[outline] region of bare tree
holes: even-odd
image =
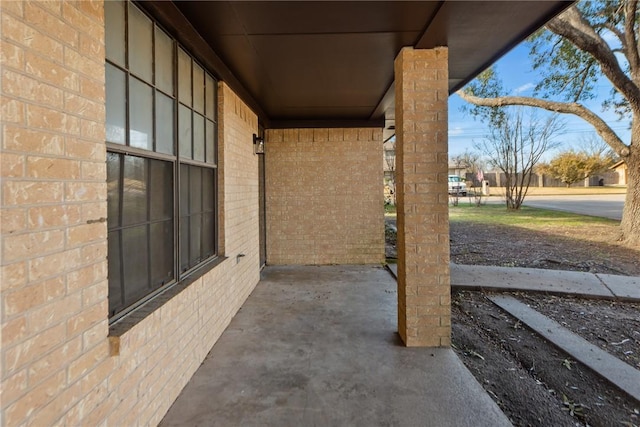
[[[477,149],[486,154],[489,164],[505,174],[505,188],[506,204],[508,209],[520,209],[530,186],[534,169],[546,151],[556,147],[560,144],[554,139],[563,128],[563,123],[559,120],[557,115],[552,115],[542,119],[538,118],[532,110],[526,110],[531,113],[526,115],[522,107],[514,110],[504,110],[499,120],[490,121],[489,128],[489,135],[484,139],[475,145]]]
[[[572,114],[585,120],[628,166],[628,187],[621,225],[622,238],[631,245],[640,246],[640,50],[638,40],[640,21],[638,11],[638,0],[618,1],[584,1],[570,6],[565,12],[548,22],[543,30],[532,39],[532,55],[534,66],[542,72],[543,79],[537,86],[537,97],[505,96],[492,85],[482,84],[470,85],[457,93],[465,100],[478,106],[495,107],[510,105],[523,105],[536,107],[559,113]],[[612,97],[605,102],[603,106],[615,109],[619,116],[630,120],[631,137],[629,141],[622,141],[608,123],[580,102],[594,97],[597,79],[601,75],[605,76],[613,85]]]

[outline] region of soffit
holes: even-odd
[[[402,47],[429,48],[439,46],[449,46],[449,90],[456,90],[572,2],[557,1],[292,1],[277,2],[269,1],[180,1],[173,4],[234,77],[232,83],[252,106],[257,106],[263,122],[272,126],[313,125],[322,120],[380,123],[386,117],[393,118],[393,100],[394,60]]]

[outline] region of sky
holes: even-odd
[[[540,79],[537,71],[533,70],[529,58],[529,46],[523,42],[500,59],[496,64],[498,75],[501,79],[506,90],[509,90],[511,95],[532,96],[535,85]],[[486,127],[467,113],[462,112],[461,107],[467,103],[458,96],[454,94],[449,97],[449,157],[462,153],[467,149],[475,152],[474,143],[482,140],[487,133]],[[563,145],[559,149],[547,153],[544,160],[548,160],[560,151],[565,151],[569,149],[579,149],[582,142],[593,136],[597,136],[591,125],[581,119],[571,115],[562,115],[565,125],[565,130],[558,137]],[[608,97],[611,87],[608,81],[603,77],[597,87],[599,94],[597,98],[583,104],[607,121],[625,143],[629,138],[628,124],[623,121],[618,121],[616,114],[610,111],[602,112],[602,101]]]

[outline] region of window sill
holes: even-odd
[[[176,296],[198,279],[226,260],[228,257],[220,256],[207,262],[195,270],[188,276],[167,289],[163,292],[139,307],[124,317],[120,319],[109,327],[109,332],[110,356],[116,356],[120,354],[120,338],[142,321],[152,314],[166,303]]]

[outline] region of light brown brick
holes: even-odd
[[[61,108],[63,104],[63,92],[58,88],[49,84],[45,84],[29,76],[6,70],[2,76],[2,81],[3,89],[6,94],[56,108]]]
[[[19,397],[24,394],[28,387],[27,376],[27,371],[24,369],[10,375],[6,374],[2,381],[2,386],[0,389],[0,400],[7,406]]]
[[[73,249],[62,252],[33,259],[29,261],[29,279],[33,281],[44,278],[59,275],[76,268],[80,265],[80,249]]]
[[[82,75],[79,76],[80,80],[80,93],[84,96],[97,102],[105,102],[105,87],[104,83],[99,81],[95,79],[91,76],[86,76]]]
[[[31,178],[53,179],[66,180],[75,180],[80,178],[80,162],[78,161],[55,158],[39,157],[27,157],[27,176]]]
[[[17,70],[24,70],[24,52],[22,48],[16,45],[7,42],[3,42],[2,49],[0,49],[0,65],[4,67],[8,67]]]
[[[26,21],[38,28],[46,28],[48,33],[69,46],[77,46],[78,42],[78,32],[71,26],[66,24],[63,20],[56,16],[57,14],[44,9],[40,4],[36,3],[25,3],[24,16]]]
[[[66,93],[64,100],[64,107],[67,112],[78,115],[91,120],[97,121],[104,120],[105,114],[105,108],[103,103],[99,103],[82,96]]]
[[[7,346],[19,341],[25,338],[27,334],[27,322],[25,316],[20,316],[7,321],[1,325],[2,331],[1,338],[3,346]]]
[[[12,425],[20,425],[25,419],[39,408],[50,401],[52,397],[63,391],[66,384],[65,379],[65,373],[61,371],[30,391],[6,409],[5,416],[5,420],[10,421]]]
[[[81,351],[81,339],[72,339],[34,362],[27,369],[29,381],[30,384],[36,384],[59,371],[65,369],[67,361],[78,357]]]
[[[4,137],[4,148],[8,150],[29,153],[38,153],[52,155],[62,155],[64,151],[64,139],[61,135],[45,131],[41,131],[12,126],[5,126],[3,135]]]
[[[20,234],[15,234],[5,237],[3,245],[3,259],[9,262],[32,257],[61,250],[64,246],[64,233],[59,230],[51,230],[53,231],[35,232]]]
[[[0,97],[0,114],[2,117],[4,122],[7,122],[21,124],[25,122],[25,108],[24,103],[15,99],[4,96]]]
[[[88,351],[86,351],[78,358],[71,362],[68,370],[69,380],[70,382],[74,382],[96,367],[100,362],[109,357],[109,349],[107,340],[103,340],[103,343]]]
[[[2,36],[20,46],[24,46],[35,52],[46,56],[50,58],[61,62],[63,57],[63,45],[58,41],[41,33],[37,28],[29,23],[22,22],[14,17],[7,14],[2,14],[2,21],[1,32]],[[10,1],[1,3],[5,4],[15,4],[21,2],[15,1]]]
[[[3,293],[9,290],[23,287],[27,283],[26,277],[27,277],[26,273],[27,269],[26,262],[18,262],[6,265],[0,265],[0,288]]]
[[[26,105],[27,124],[31,127],[65,134],[80,135],[80,119],[62,112],[39,106],[33,105]]]
[[[67,322],[67,333],[71,336],[77,335],[92,327],[106,318],[108,313],[107,306],[104,304],[97,304],[89,308],[85,308],[75,316],[71,317]],[[102,301],[107,302],[104,297]]]
[[[66,296],[61,298],[64,293],[64,281],[57,277],[45,282],[45,298],[48,302],[33,310],[29,315],[29,329],[35,332],[46,329],[48,327],[63,322],[71,316],[81,312],[81,295],[78,294]],[[56,295],[58,299],[51,301]]]
[[[72,202],[88,202],[86,201],[94,202],[106,200],[106,183],[74,182],[67,182],[65,185],[65,200]]]
[[[30,208],[28,210],[28,224],[30,229],[38,229],[64,226],[78,224],[81,219],[81,215],[82,207],[79,205],[53,205],[51,206],[42,206]]]
[[[19,314],[43,304],[45,300],[45,295],[44,286],[40,285],[31,286],[13,291],[14,292],[8,292],[3,295],[3,310],[5,316],[11,316]]]
[[[0,159],[0,176],[3,178],[18,178],[24,176],[24,172],[25,156],[18,154],[14,154],[5,152],[1,154]]]
[[[65,340],[65,324],[60,324],[46,330],[42,331],[37,335],[5,350],[5,359],[6,369],[10,372],[14,370],[28,365],[53,349],[62,344]]]
[[[29,427],[37,427],[47,425],[68,425],[60,419],[60,416],[69,410],[81,397],[81,389],[80,384],[72,384],[70,387],[58,394],[46,405],[35,413],[29,420]]]
[[[68,228],[67,231],[67,247],[72,247],[100,240],[106,239],[107,228],[105,223],[101,222],[96,222],[98,223],[84,224]]]
[[[88,57],[73,49],[64,49],[64,64],[71,70],[79,72],[88,76],[101,76],[104,72],[103,60],[102,62],[99,57]]]
[[[106,181],[107,174],[106,171],[106,163],[88,162],[83,162],[81,166],[81,177],[83,180],[87,180]]]

